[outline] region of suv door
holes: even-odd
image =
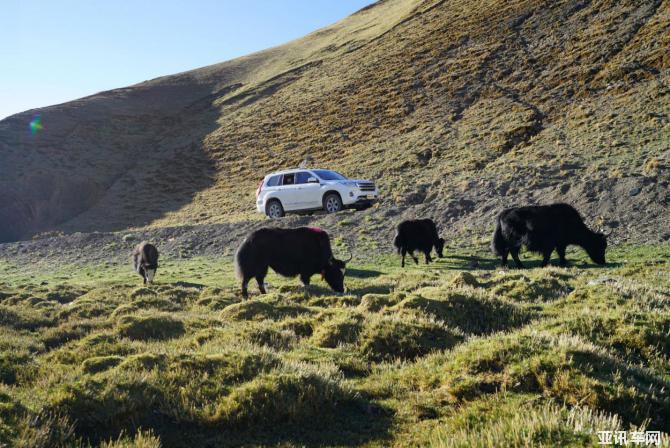
[[[299,207],[298,204],[298,197],[295,182],[295,173],[285,173],[282,178],[281,185],[277,187],[277,196],[280,200],[285,210],[294,210]]]
[[[295,181],[297,187],[298,205],[302,208],[306,209],[311,208],[317,208],[321,206],[321,187],[317,177],[308,171],[303,171],[301,172],[297,172]]]

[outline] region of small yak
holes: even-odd
[[[591,231],[584,223],[579,213],[571,205],[560,203],[550,205],[517,207],[504,210],[498,216],[491,246],[494,252],[502,258],[502,266],[506,266],[508,254],[512,255],[513,260],[518,268],[524,268],[518,256],[522,244],[529,250],[543,255],[542,267],[546,266],[549,262],[552,253],[555,249],[559,256],[561,266],[566,266],[565,252],[568,245],[578,245],[586,251],[592,261],[600,265],[604,265],[607,242],[604,234]]]
[[[418,264],[418,260],[414,253],[415,249],[425,253],[425,260],[428,265],[432,260],[430,253],[434,247],[439,258],[443,258],[443,249],[445,240],[439,237],[435,223],[430,219],[421,219],[419,220],[407,220],[400,223],[397,227],[397,231],[394,240],[394,245],[402,258],[401,266],[405,267],[405,257],[408,252],[416,264]]]
[[[317,228],[300,227],[294,229],[272,228],[264,228],[253,232],[244,241],[238,249],[235,255],[236,272],[241,281],[241,288],[243,297],[248,298],[248,283],[252,278],[256,279],[260,292],[265,295],[264,279],[270,267],[279,274],[285,277],[293,277],[298,276],[305,287],[309,285],[311,276],[319,272],[333,290],[340,293],[344,292],[344,275],[347,262],[351,259],[344,261],[336,259],[332,252],[329,236],[325,231]]]
[[[145,241],[143,241],[134,248],[132,255],[134,270],[143,278],[144,284],[152,283],[158,266],[158,260],[159,254],[157,248],[153,245]]]

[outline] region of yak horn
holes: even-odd
[[[343,261],[346,263],[347,263],[353,259],[353,254],[347,245],[347,250],[349,254],[349,258],[346,260]]]

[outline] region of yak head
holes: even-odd
[[[150,284],[153,283],[156,271],[158,266],[155,264],[151,265],[147,265],[143,267],[143,272],[144,270],[143,276],[145,280],[145,285],[146,283]]]
[[[444,238],[438,238],[437,242],[435,244],[435,249],[439,258],[443,258],[443,250],[445,242]]]
[[[350,260],[344,261],[331,257],[322,271],[322,277],[335,292],[342,293],[344,292],[344,278],[346,270],[346,263]]]
[[[606,265],[605,253],[607,246],[607,237],[605,234],[597,232],[593,232],[588,242],[585,246],[586,251],[593,262],[600,265]]]

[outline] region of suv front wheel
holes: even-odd
[[[282,205],[279,200],[274,199],[269,201],[266,207],[266,214],[269,218],[273,219],[277,219],[283,217],[285,213]]]
[[[340,196],[336,193],[330,193],[324,196],[323,203],[323,207],[327,214],[334,213],[339,211],[343,209],[343,205]]]

